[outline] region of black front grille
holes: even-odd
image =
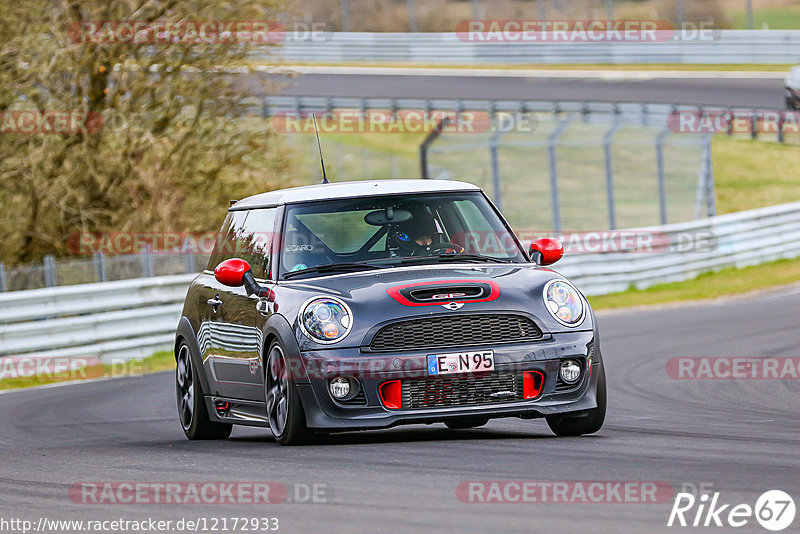
[[[433,317],[401,321],[382,327],[370,342],[370,351],[403,351],[415,349],[441,348],[455,346],[470,346],[514,342],[534,341],[543,338],[542,331],[527,317],[509,314],[481,314],[477,315],[456,315],[445,317]]]
[[[504,373],[493,373],[482,376],[459,376],[406,380],[402,381],[402,395],[403,409],[474,406],[509,402],[523,400],[522,383],[522,373],[506,372]]]
[[[360,388],[359,392],[352,398],[344,401],[340,400],[335,401],[339,403],[345,405],[366,405],[366,396],[363,388]]]

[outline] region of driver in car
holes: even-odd
[[[464,252],[464,248],[459,245],[447,243],[451,247],[431,246],[438,245],[442,242],[441,233],[433,216],[423,208],[412,210],[412,218],[408,221],[397,225],[392,237],[397,250],[400,256],[411,256],[430,255],[435,252],[460,253]]]

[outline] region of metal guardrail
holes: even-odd
[[[732,267],[743,267],[786,258],[800,257],[800,202],[796,202],[753,210],[717,216],[703,220],[637,229],[640,234],[666,234],[673,247],[680,246],[681,237],[699,237],[705,243],[693,250],[652,253],[614,253],[577,255],[567,256],[556,265],[557,270],[572,280],[588,295],[598,295],[627,290],[632,287],[643,289],[655,284],[687,280],[706,272]]]
[[[172,346],[175,330],[188,284],[194,275],[180,275],[15,292],[0,295],[0,357],[23,356],[34,358],[57,357],[96,357],[104,360],[140,358]],[[587,294],[594,295],[625,290],[632,286],[644,288],[657,283],[685,280],[704,272],[728,267],[752,265],[781,258],[800,257],[800,202],[719,216],[704,220],[642,229],[637,231],[669,236],[672,244],[678,244],[681,236],[700,235],[712,238],[705,250],[675,251],[656,253],[620,253],[576,254],[566,257],[556,266],[557,270],[570,278]]]
[[[189,283],[197,275],[191,274],[49,288],[0,294],[0,356],[23,356],[37,358],[95,357],[107,361],[113,358],[126,359],[143,358],[172,345],[179,316]]]
[[[268,50],[253,52],[252,59],[259,61],[273,61],[276,56],[288,61],[309,62],[391,62],[417,64],[550,64],[573,63],[582,64],[668,63],[705,64],[783,64],[800,62],[800,30],[714,30],[704,38],[677,31],[671,40],[660,42],[468,42],[460,39],[457,33],[391,33],[337,32],[326,34],[325,39],[293,38],[291,32],[278,51]]]

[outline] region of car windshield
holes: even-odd
[[[406,263],[434,263],[447,261],[522,262],[526,260],[515,238],[483,195],[475,192],[355,198],[288,205],[285,212],[282,248],[280,258],[280,276],[284,278],[332,272],[339,266],[340,270],[367,269]]]

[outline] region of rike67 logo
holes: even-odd
[[[695,527],[731,527],[738,528],[753,524],[753,520],[769,531],[783,531],[793,524],[796,513],[795,502],[789,494],[780,490],[769,490],[760,495],[753,506],[747,503],[726,503],[720,496],[720,492],[701,492],[699,496],[694,492],[682,492],[677,494],[666,526]]]

